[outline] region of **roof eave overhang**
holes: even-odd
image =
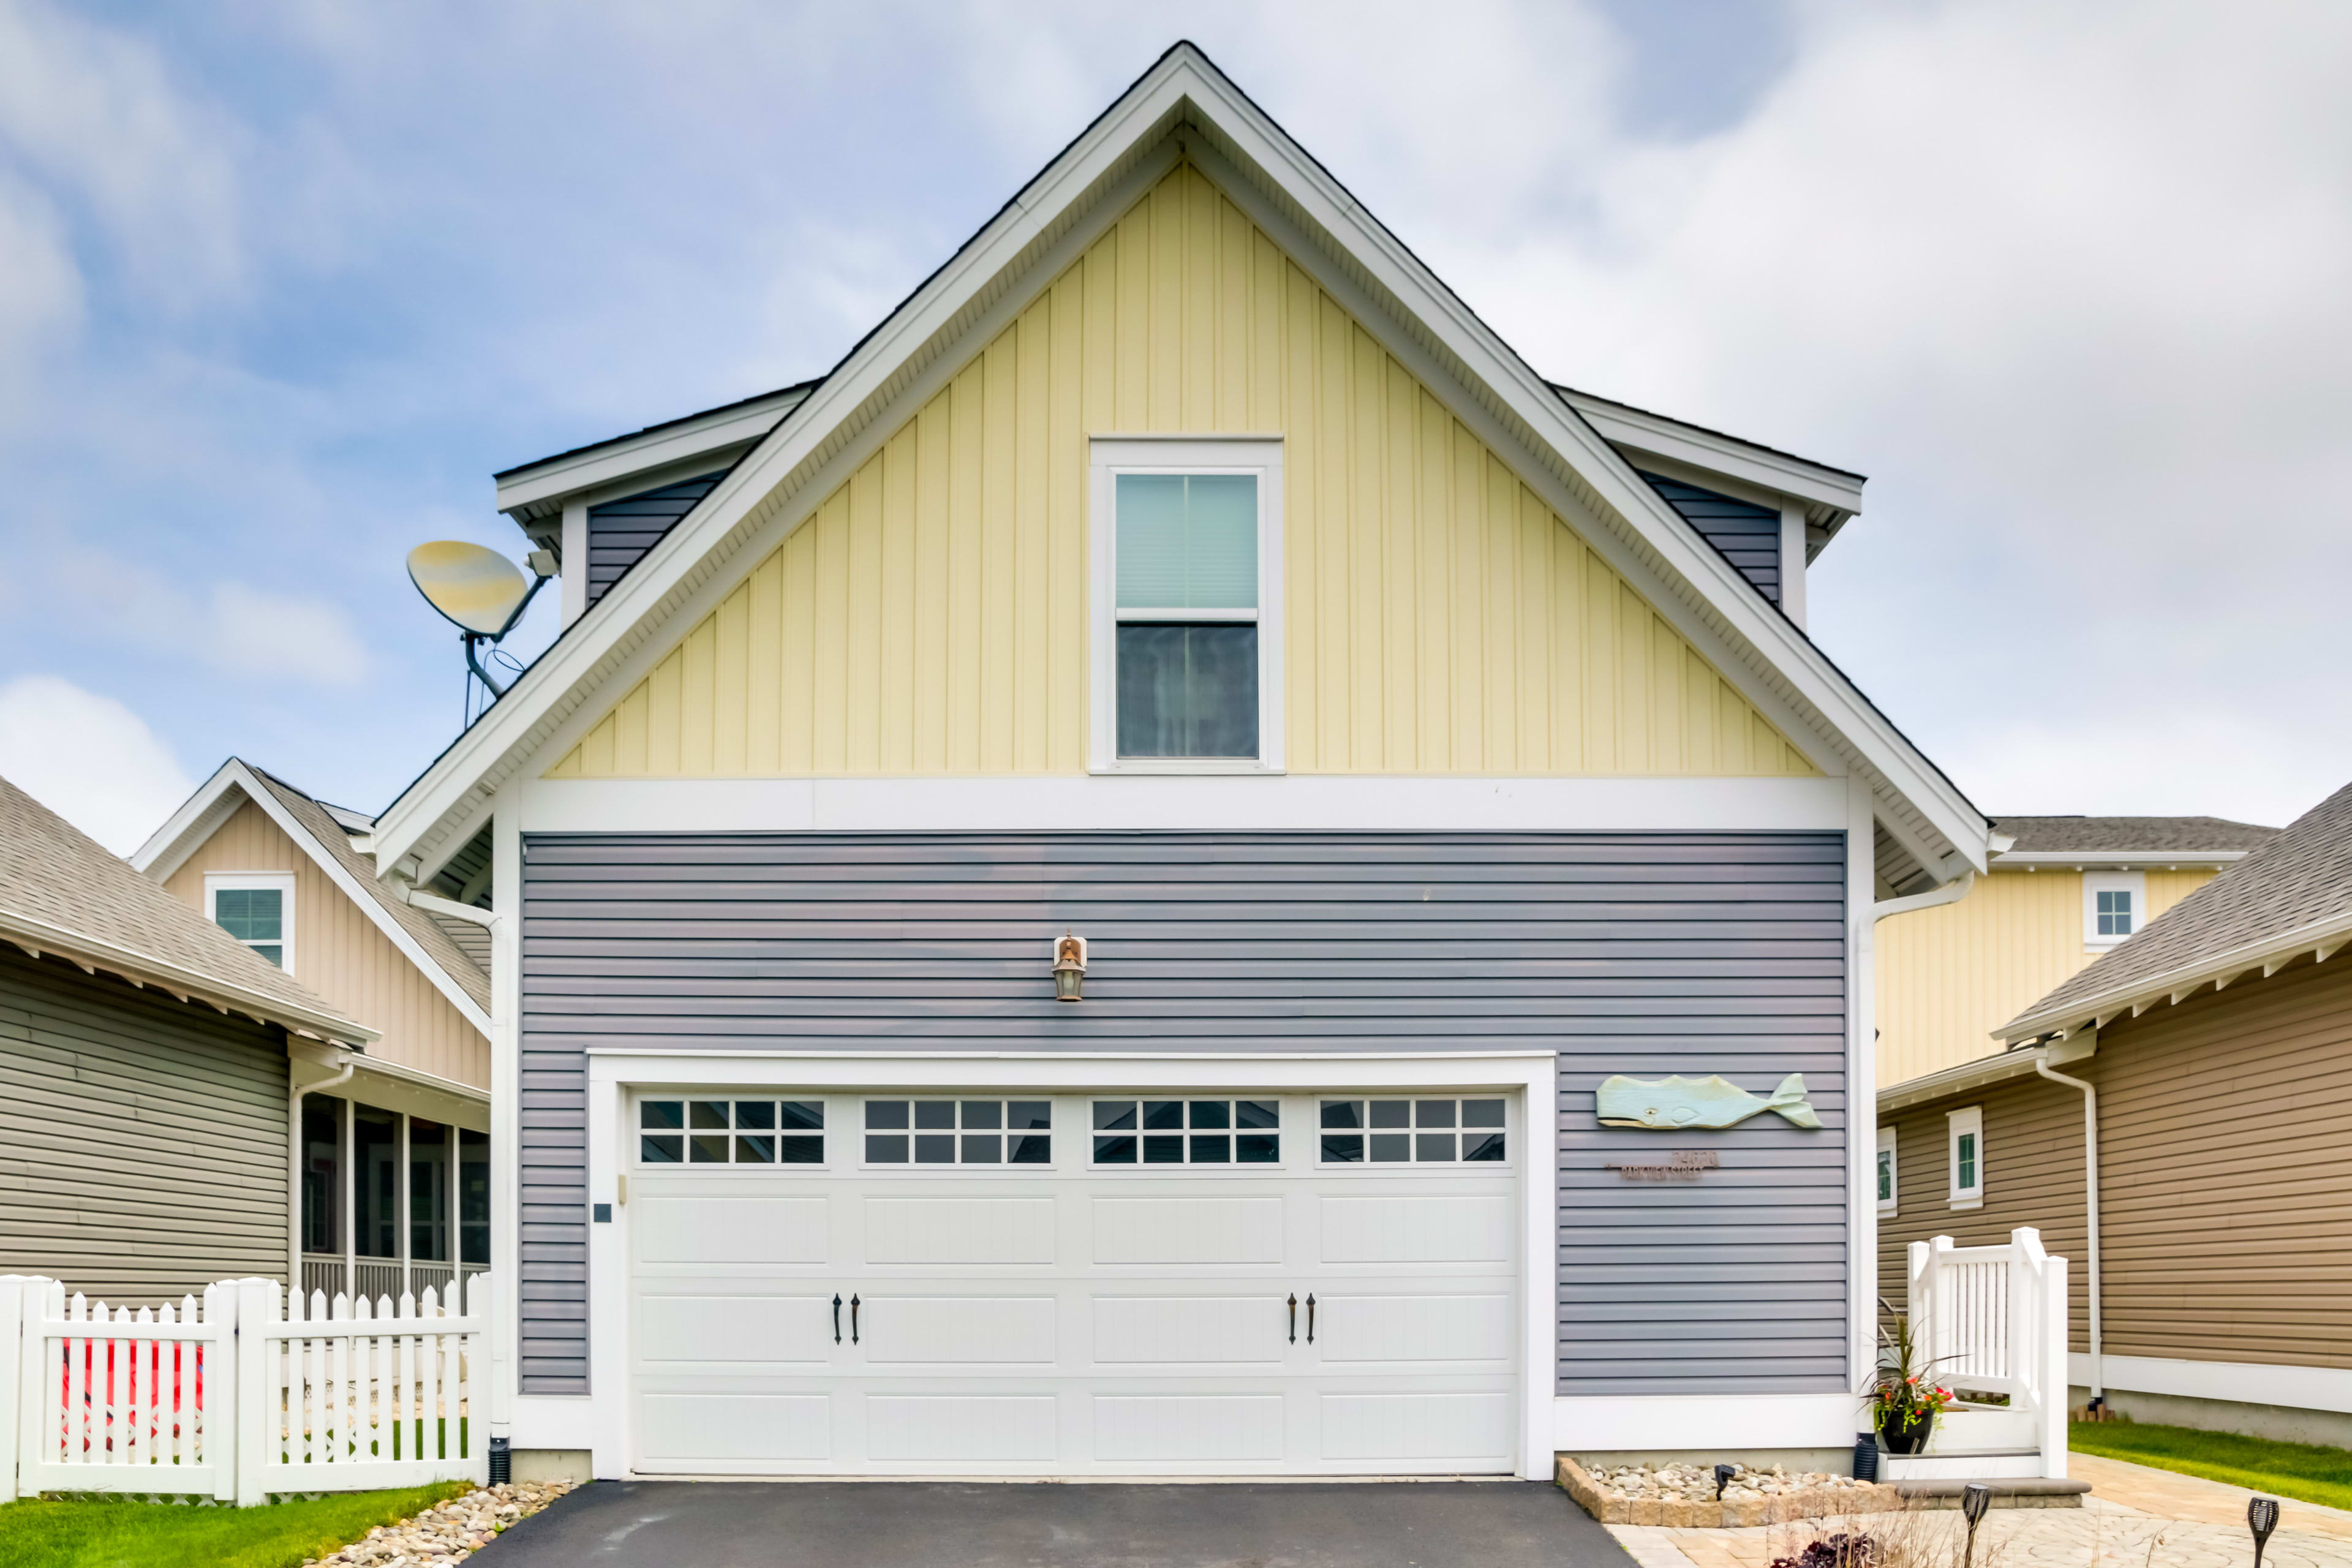
[[[1181,148],[1222,183],[1244,182],[1259,195],[1253,216],[1276,218],[1382,318],[1416,368],[1451,384],[1507,444],[1526,452],[1565,514],[1592,519],[1617,554],[1662,584],[1670,620],[1728,651],[1734,680],[1773,698],[1798,721],[1791,739],[1828,772],[1858,774],[1870,785],[1879,820],[1941,879],[1986,868],[1988,824],[1965,797],[1653,489],[1592,427],[1321,168],[1193,48],[1171,49],[785,416],[750,455],[380,816],[373,839],[380,873],[403,865],[422,878],[445,858],[454,816],[471,816],[670,610],[718,571],[759,522],[781,510],[838,453],[1046,260],[1084,213],[1117,198],[1182,126]]]
[[[1611,444],[1729,477],[1803,504],[1808,521],[1832,531],[1862,510],[1864,478],[1662,416],[1565,387],[1556,389]]]
[[[2244,859],[2252,851],[2238,850],[2225,851],[2201,850],[2175,852],[2151,851],[2103,852],[2011,851],[1995,855],[1990,861],[1992,869],[2070,869],[2074,870],[2190,868],[2219,868]]]
[[[1967,1062],[1882,1089],[1876,1098],[1876,1108],[1880,1116],[1957,1094],[1965,1093],[2035,1073],[2037,1062],[2047,1059],[2048,1052],[2042,1048],[2012,1050]]]
[[[495,476],[497,510],[520,517],[560,510],[562,500],[677,463],[742,450],[755,445],[810,391],[810,383],[790,387],[506,470]]]
[[[1992,1037],[2011,1043],[2070,1035],[2101,1027],[2116,1017],[2140,1015],[2156,1006],[2181,1003],[2209,988],[2221,991],[2251,973],[2272,974],[2307,955],[2324,963],[2352,945],[2352,910],[2347,910],[2284,933],[2197,960],[2160,973],[2084,995],[2060,1006],[2038,1008],[1994,1030]]]
[[[0,935],[30,953],[61,956],[87,969],[107,971],[142,987],[152,986],[184,1001],[201,1000],[220,1011],[236,1013],[303,1036],[359,1047],[381,1038],[380,1033],[338,1015],[299,1006],[142,952],[54,925],[17,911],[0,910]]]

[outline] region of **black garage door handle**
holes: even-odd
[[[862,1303],[857,1296],[854,1294],[851,1300],[852,1344],[857,1343],[859,1339],[859,1310]]]
[[[839,1343],[842,1338],[840,1321],[840,1313],[843,1300],[836,1293],[832,1300],[833,1329],[835,1343]]]

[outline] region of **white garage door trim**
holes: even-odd
[[[591,1052],[588,1109],[589,1180],[591,1203],[613,1205],[611,1222],[590,1226],[593,1395],[579,1400],[531,1400],[517,1415],[562,1446],[590,1447],[598,1476],[625,1476],[635,1449],[630,1387],[631,1257],[628,1205],[620,1201],[635,1130],[626,1124],[634,1089],[751,1089],[788,1085],[825,1092],[954,1088],[965,1091],[1182,1090],[1214,1088],[1297,1094],[1418,1089],[1502,1091],[1515,1099],[1514,1125],[1528,1129],[1511,1153],[1521,1221],[1517,1243],[1520,1337],[1517,1354],[1517,1472],[1530,1480],[1549,1479],[1555,1368],[1557,1203],[1554,1059],[1551,1053],[1196,1055],[1150,1057],[1099,1054],[907,1052],[846,1057],[828,1054]]]

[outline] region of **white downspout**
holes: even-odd
[[[1896,915],[1957,902],[1971,889],[1976,873],[1969,869],[1953,880],[1925,893],[1875,902],[1871,907],[1871,917],[1874,922]]]
[[[2090,1404],[2095,1408],[2104,1405],[2102,1352],[2103,1339],[2098,1157],[2098,1130],[2096,1091],[2092,1083],[2052,1070],[2044,1058],[2036,1057],[2036,1073],[2049,1080],[2081,1090],[2084,1097],[2085,1145],[2087,1280]]]
[[[300,1205],[301,1163],[301,1100],[310,1092],[339,1088],[351,1080],[356,1069],[357,1058],[348,1057],[341,1069],[331,1077],[308,1085],[294,1083],[289,1062],[289,1292],[300,1293],[300,1264],[302,1246]]]

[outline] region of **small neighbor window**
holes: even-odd
[[[1093,764],[1105,770],[1254,771],[1279,765],[1278,559],[1275,542],[1280,444],[1273,442],[1122,440],[1095,444],[1097,595]]]
[[[2086,945],[2098,948],[2112,947],[2131,937],[2147,921],[2145,873],[2137,872],[2094,872],[2084,874],[2084,934]]]
[[[1985,1174],[1981,1108],[1972,1107],[1948,1114],[1949,1151],[1949,1198],[1953,1208],[1970,1208],[1981,1206]]]
[[[1877,1212],[1882,1215],[1892,1215],[1897,1211],[1897,1133],[1893,1127],[1882,1127],[1876,1131],[1875,1193]]]
[[[1319,1159],[1326,1163],[1401,1164],[1501,1162],[1506,1159],[1505,1101],[1499,1098],[1454,1099],[1323,1100],[1319,1111]]]
[[[1279,1106],[1274,1100],[1145,1099],[1093,1101],[1093,1162],[1098,1165],[1202,1165],[1270,1164],[1279,1163]]]
[[[824,1163],[824,1105],[820,1101],[761,1100],[664,1099],[640,1101],[639,1162],[649,1164],[820,1165]]]
[[[1051,1103],[1045,1100],[868,1100],[864,1104],[865,1159],[868,1164],[963,1165],[1044,1165],[1051,1163]]]
[[[208,874],[205,884],[209,915],[213,921],[268,962],[291,972],[292,963],[293,877],[276,873]]]

